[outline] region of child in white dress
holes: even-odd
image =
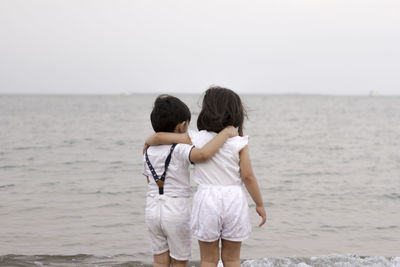
[[[193,235],[199,242],[201,261],[201,267],[217,266],[220,255],[224,266],[240,266],[240,254],[241,242],[247,238],[251,230],[246,197],[242,187],[243,183],[256,205],[256,211],[262,219],[259,227],[266,222],[266,214],[258,184],[252,169],[247,143],[248,143],[248,136],[242,136],[243,122],[246,115],[239,96],[230,89],[218,87],[211,87],[205,93],[201,111],[198,118],[197,124],[199,132],[191,131],[182,134],[164,133],[159,133],[151,137],[145,142],[149,145],[179,143],[193,144],[196,148],[201,148],[227,126],[232,125],[238,128],[239,136],[229,138],[210,160],[195,164],[194,180],[198,185],[198,189],[194,197],[192,210],[191,225]],[[218,248],[221,239],[221,254]]]

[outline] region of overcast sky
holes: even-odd
[[[400,95],[400,0],[257,0],[112,0],[106,1],[64,0],[0,0],[0,93],[150,93],[171,92],[200,93],[212,84],[228,87],[240,93],[302,93],[325,94],[358,94],[365,95],[372,91],[382,94]]]

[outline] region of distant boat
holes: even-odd
[[[132,94],[132,92],[130,91],[124,91],[126,92],[120,94],[127,96],[133,95]]]
[[[372,90],[369,92],[369,96],[377,96],[380,94],[376,91]]]

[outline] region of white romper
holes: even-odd
[[[210,159],[201,163],[196,163],[193,178],[198,185],[198,189],[194,197],[193,201],[191,221],[191,225],[193,236],[200,241],[211,242],[219,239],[223,239],[231,241],[241,241],[246,240],[251,230],[248,206],[242,180],[240,176],[239,157],[239,153],[248,143],[248,136],[229,138],[214,156]],[[188,131],[193,145],[200,149],[217,135],[216,133],[203,130],[201,131]]]
[[[145,157],[143,157],[143,174],[148,177],[149,181],[146,202],[146,213],[145,217],[147,230],[149,234],[153,254],[156,255],[163,253],[169,250],[171,257],[177,260],[189,260],[191,256],[190,206],[190,197],[192,193],[190,182],[189,166],[190,162],[189,157],[192,146],[184,144],[177,144],[173,152],[164,183],[164,194],[160,195],[159,190],[146,163]],[[160,176],[164,171],[164,167],[165,161],[170,151],[171,145],[149,146],[147,153],[150,161],[156,172]]]

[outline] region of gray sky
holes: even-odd
[[[226,86],[240,93],[304,93],[327,94],[367,94],[372,90],[382,94],[400,95],[400,0],[388,0],[234,0],[113,0],[107,1],[63,0],[0,0],[0,93],[101,93],[146,92],[150,93],[171,92],[201,93],[211,84]]]

